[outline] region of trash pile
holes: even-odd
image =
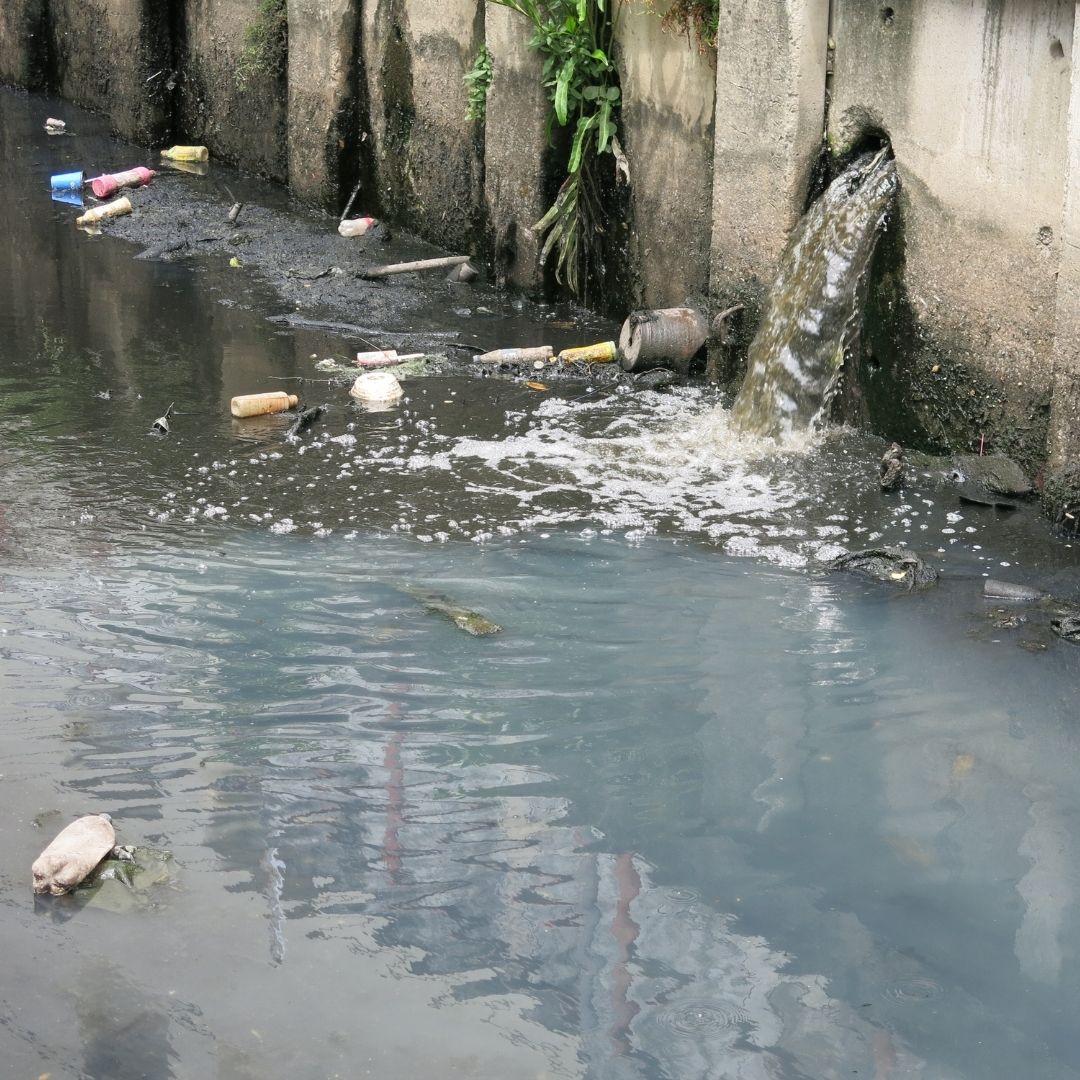
[[[132,213],[132,205],[126,197],[114,198],[123,188],[134,188],[148,185],[158,173],[154,170],[141,165],[118,173],[106,174],[87,179],[83,170],[56,174],[50,177],[50,187],[53,200],[84,208],[85,189],[89,187],[92,197],[101,203],[92,207],[75,220],[78,227],[90,227],[106,219]],[[208,149],[202,146],[175,146],[161,152],[162,159],[168,163],[201,163],[204,167],[209,157]],[[52,134],[67,134],[65,121],[50,118],[45,121],[46,131]]]

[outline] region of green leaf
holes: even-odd
[[[597,114],[587,117],[581,117],[578,123],[567,168],[569,173],[573,175],[579,171],[584,152],[586,139],[597,120]]]
[[[620,96],[621,96],[619,87],[608,87],[605,91],[605,95],[609,101],[613,102],[619,100]]]
[[[616,126],[610,122],[611,104],[608,100],[601,104],[598,114],[598,153],[604,153],[607,149],[611,138],[616,132]]]
[[[568,118],[568,101],[570,82],[573,76],[575,65],[572,59],[565,63],[560,71],[556,81],[556,88],[553,102],[556,115],[561,125],[566,125]]]

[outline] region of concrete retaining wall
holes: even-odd
[[[85,107],[110,114],[115,131],[137,142],[154,143],[168,131],[170,103],[159,78],[151,82],[146,81],[171,66],[168,8],[153,0],[48,0],[48,60],[58,93]]]
[[[47,28],[45,0],[5,0],[0,6],[0,82],[32,89],[43,89],[48,82],[47,63]]]
[[[483,0],[445,0],[435,5],[426,0],[363,0],[362,38],[377,205],[372,207],[408,225],[432,242],[459,249],[474,247],[483,195],[483,159],[481,145],[472,123],[465,119],[466,93],[462,79],[483,42]]]
[[[288,178],[287,112],[287,85],[284,72],[279,76],[258,71],[242,74],[240,63],[246,31],[258,14],[258,0],[171,0],[180,5],[174,46],[179,77],[174,119],[176,138],[207,145],[213,155],[274,179],[284,181]]]
[[[972,3],[968,0],[900,0],[888,9],[854,0],[834,0],[835,69],[828,136],[833,152],[845,153],[868,128],[884,129],[892,141],[901,177],[907,289],[923,347],[978,370],[1003,387],[1017,417],[1032,413],[1049,391],[1064,190],[1066,181],[1074,6],[1071,0],[1047,0],[1041,3]]]
[[[662,31],[658,20],[642,13],[642,5],[637,2],[620,14],[616,50],[622,93],[621,142],[631,162],[631,234],[628,254],[640,287],[630,306],[671,306],[691,296],[704,297],[708,292],[713,192],[713,124],[716,78],[712,57],[701,53],[694,42]]]
[[[639,304],[667,305],[707,291],[714,307],[742,301],[744,344],[789,233],[804,207],[828,115],[828,146],[840,154],[871,128],[888,132],[902,176],[902,245],[892,244],[894,276],[902,274],[910,337],[896,344],[897,361],[917,373],[919,357],[940,358],[978,376],[998,401],[1002,433],[1009,415],[1023,423],[1029,445],[1052,446],[1058,464],[1080,451],[1080,313],[1079,74],[1074,54],[1076,0],[895,0],[887,6],[855,0],[721,0],[719,48],[705,57],[683,38],[662,34],[654,16],[624,7],[615,51],[623,94],[620,135],[632,167],[625,219],[608,239],[608,302],[620,312]],[[357,210],[381,213],[436,244],[490,256],[500,279],[532,289],[544,283],[530,226],[549,204],[561,177],[557,157],[543,139],[547,101],[528,23],[515,12],[476,0],[288,0],[290,50],[280,73],[236,78],[247,29],[259,15],[259,0],[6,0],[0,7],[0,79],[31,87],[47,84],[84,105],[109,112],[118,131],[144,141],[204,141],[215,156],[287,182],[306,201],[338,210],[358,177],[365,179]],[[466,120],[463,76],[485,40],[496,59],[486,125]],[[829,31],[836,45],[830,93],[826,90]],[[1047,400],[1054,396],[1049,437]]]

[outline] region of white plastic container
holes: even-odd
[[[402,387],[396,377],[388,371],[367,371],[356,379],[349,393],[357,401],[367,404],[390,404],[399,400],[403,395]]]

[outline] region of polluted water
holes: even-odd
[[[58,101],[0,91],[0,174],[13,201],[0,257],[0,793],[6,824],[0,832],[0,1060],[11,1075],[77,1079],[470,1075],[480,1080],[897,1077],[931,1080],[1063,1080],[1077,1075],[1080,749],[1072,702],[1080,649],[1053,636],[1037,604],[1012,625],[989,615],[983,581],[1010,581],[1056,596],[1075,591],[1076,555],[1023,501],[1013,513],[959,503],[945,470],[915,460],[900,492],[880,492],[881,440],[851,430],[803,431],[785,445],[736,429],[716,393],[693,380],[656,393],[610,364],[546,365],[543,395],[524,385],[534,374],[472,363],[474,351],[611,341],[617,327],[578,308],[538,305],[479,284],[370,285],[369,310],[337,304],[338,277],[270,280],[251,252],[291,220],[282,194],[215,163],[252,232],[240,270],[222,253],[135,260],[158,199],[222,222],[230,201],[185,172],[131,191],[134,212],[91,235],[69,227],[73,208],[50,201],[50,175],[135,161],[98,116],[63,107],[78,140],[49,138],[42,127]],[[153,886],[126,905],[89,903],[32,894],[31,864],[69,821],[108,812],[123,843],[173,856]],[[439,365],[397,374],[403,397],[376,410],[352,402],[353,355],[411,341],[272,322],[304,291],[324,307],[307,314],[441,341]],[[911,593],[824,569],[846,550],[908,545],[942,573],[938,585]],[[280,391],[298,401],[282,413],[233,418],[232,397]],[[416,262],[431,250],[397,233],[377,258]],[[288,267],[328,266],[296,243]],[[316,422],[289,438],[300,411],[326,406]],[[325,357],[352,369],[350,379],[316,369]],[[146,435],[170,401],[167,438]],[[310,219],[340,245],[335,219]]]

